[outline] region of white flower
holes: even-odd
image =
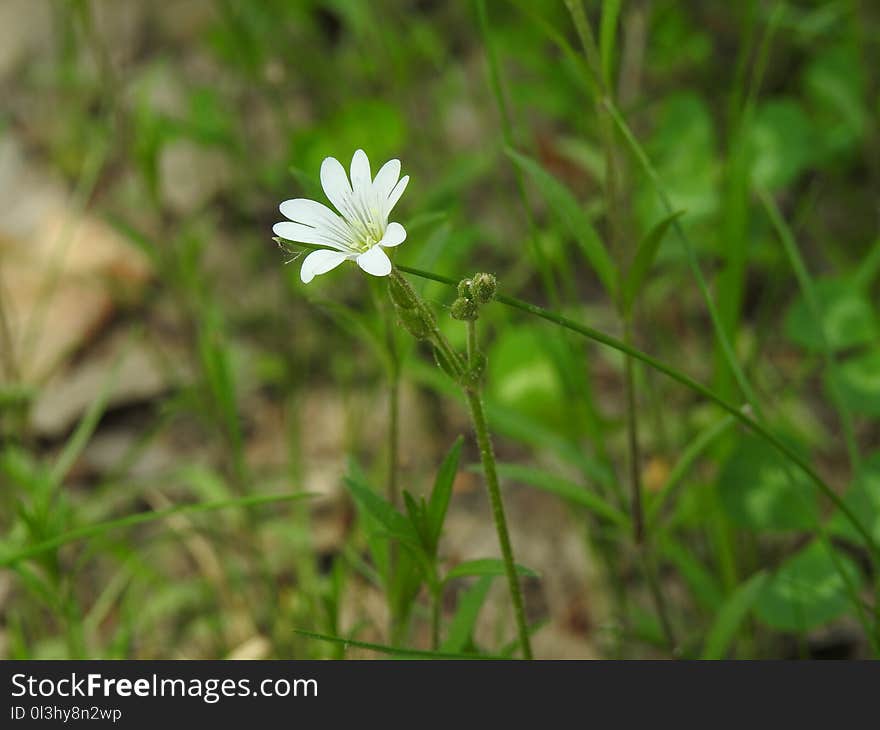
[[[292,241],[313,244],[327,247],[310,252],[302,262],[301,280],[307,284],[317,275],[327,273],[346,260],[355,260],[362,270],[374,276],[387,276],[391,270],[391,262],[383,248],[397,246],[406,239],[406,231],[400,223],[388,221],[388,216],[407,186],[409,175],[399,179],[401,165],[397,158],[386,162],[372,179],[369,161],[364,151],[359,149],[354,153],[351,164],[351,183],[339,161],[331,157],[324,159],[319,174],[325,194],[341,215],[319,202],[302,198],[287,200],[280,204],[280,211],[289,221],[276,223],[272,228],[276,236]]]

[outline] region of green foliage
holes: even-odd
[[[538,331],[530,327],[519,327],[503,332],[491,346],[488,353],[488,382],[491,393],[498,403],[542,424],[550,426],[558,426],[565,409],[564,389],[560,374],[545,349],[540,346],[544,339]]]
[[[761,621],[774,628],[788,631],[801,632],[814,628],[828,622],[851,608],[846,586],[846,580],[858,587],[860,580],[858,570],[851,560],[839,553],[832,555],[827,546],[815,541],[787,560],[759,589],[754,608],[755,614]],[[846,577],[841,574],[841,568]]]
[[[852,356],[841,362],[836,375],[830,375],[829,379],[835,378],[843,400],[851,411],[876,419],[880,417],[880,348],[874,348],[861,354]]]
[[[785,655],[792,638],[809,653],[813,629],[856,618],[862,626],[851,653],[879,653],[877,572],[880,537],[880,366],[878,190],[877,10],[872,3],[529,2],[481,3],[219,2],[176,13],[147,2],[117,34],[113,18],[84,2],[59,4],[41,41],[12,49],[2,130],[4,170],[27,193],[10,205],[0,255],[22,243],[0,288],[0,565],[4,597],[2,658],[230,656],[258,636],[273,657],[344,658],[357,651],[424,659],[515,657],[502,561],[461,553],[450,517],[483,499],[459,472],[466,445],[460,387],[435,366],[423,341],[434,322],[388,305],[384,283],[342,270],[304,287],[299,280],[300,250],[278,252],[269,234],[280,200],[304,196],[327,203],[318,175],[322,159],[366,148],[374,167],[398,157],[413,181],[393,216],[407,228],[407,243],[390,252],[396,265],[427,270],[434,281],[411,280],[455,350],[465,349],[467,311],[443,281],[490,270],[498,285],[459,293],[481,302],[476,332],[484,400],[518,546],[561,544],[551,501],[564,503],[578,537],[563,544],[583,544],[587,571],[526,554],[530,613],[546,605],[544,623],[575,632],[599,654],[762,658]],[[71,327],[53,304],[81,294],[85,312],[107,282],[123,303],[102,303],[102,324],[62,346],[52,368],[30,372],[29,358]],[[100,252],[102,218],[149,260],[154,276],[143,292],[131,297],[125,254],[95,276],[83,270]],[[37,417],[65,404],[65,387],[97,368],[106,370],[74,421],[42,434]],[[101,355],[128,329],[137,348],[156,355],[155,389]],[[88,222],[74,248],[17,230],[37,210],[37,218]],[[353,502],[307,499],[312,483],[325,487],[348,457],[345,487]],[[646,511],[646,541],[632,542],[632,489],[640,477]],[[401,409],[396,453],[385,404],[396,387]],[[633,414],[624,401],[625,352],[635,358]],[[662,598],[676,638],[665,635]],[[584,600],[589,621],[569,615]],[[377,621],[377,595],[391,621]],[[47,256],[20,270],[37,248]],[[439,467],[430,458],[451,443]],[[31,287],[41,301],[28,312]]]
[[[660,245],[673,222],[682,215],[682,210],[664,218],[651,228],[647,234],[640,240],[633,260],[628,270],[622,285],[622,298],[623,310],[625,314],[630,313],[648,276],[651,267],[657,255]]]
[[[821,326],[832,350],[837,351],[844,350],[875,341],[878,334],[876,309],[871,306],[868,296],[850,281],[836,278],[819,280],[815,284],[816,295],[822,310]],[[810,309],[804,297],[800,295],[788,312],[785,323],[785,332],[792,341],[812,351],[822,351],[820,324],[811,316]]]
[[[615,267],[601,239],[581,206],[570,191],[535,161],[509,148],[506,153],[522,170],[532,178],[555,214],[578,244],[583,255],[591,266],[607,292],[613,296],[617,288]]]
[[[767,581],[767,575],[762,571],[752,576],[738,587],[725,601],[718,610],[712,625],[707,635],[703,649],[702,658],[707,660],[724,658],[741,624],[747,617],[753,605],[760,595]]]
[[[717,486],[720,499],[729,518],[742,527],[762,531],[810,529],[816,524],[818,517],[814,485],[801,473],[792,469],[787,461],[774,449],[763,441],[753,437],[745,437],[740,440],[737,446],[727,459],[719,475]]]
[[[459,564],[446,573],[445,580],[448,581],[458,578],[473,576],[501,576],[505,575],[505,567],[503,561],[498,559],[485,558],[467,561]],[[539,577],[536,572],[524,566],[517,565],[516,568],[518,574],[522,576],[535,577]]]
[[[844,495],[844,501],[853,511],[862,516],[869,529],[876,539],[880,539],[880,453],[874,453],[863,462],[850,487]],[[836,533],[858,543],[859,538],[854,532],[852,526],[840,513],[836,513],[830,523],[831,529]]]

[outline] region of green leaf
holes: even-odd
[[[815,295],[822,313],[821,331],[820,325],[813,316],[811,309],[803,293],[794,303],[785,318],[785,333],[792,341],[813,352],[823,351],[822,330],[829,346],[834,352],[875,341],[878,334],[876,313],[865,293],[853,285],[853,281],[837,278],[827,278],[815,282]]]
[[[702,659],[709,660],[724,658],[741,624],[757,599],[767,580],[767,574],[762,571],[752,576],[746,581],[739,585],[720,607],[707,636],[703,650]]]
[[[792,99],[785,98],[767,101],[758,108],[749,130],[749,150],[751,162],[751,176],[756,187],[773,191],[790,184],[814,161],[816,142],[813,126],[798,102]]]
[[[801,632],[817,627],[839,616],[852,607],[844,579],[834,563],[839,563],[851,582],[856,585],[860,584],[859,571],[850,559],[839,553],[832,556],[822,543],[815,541],[786,561],[772,577],[762,585],[758,592],[755,608],[756,615],[762,622],[776,629]]]
[[[618,20],[623,0],[605,0],[602,4],[602,11],[600,27],[600,53],[603,75],[606,85],[611,86],[613,74],[613,63]]]
[[[504,560],[499,559],[487,558],[485,559],[477,559],[460,563],[450,570],[447,574],[444,580],[447,582],[457,578],[472,576],[502,576],[506,575]],[[515,568],[518,575],[530,577],[539,577],[536,572],[524,566],[516,564]]]
[[[653,183],[647,179],[636,198],[636,212],[645,230],[653,222],[675,210],[688,210],[687,224],[693,226],[705,221],[717,212],[719,202],[716,127],[707,103],[699,96],[691,91],[667,95],[662,104],[656,126],[647,148],[669,199],[669,209],[662,201]]]
[[[876,452],[864,460],[851,486],[843,496],[844,502],[854,514],[859,515],[874,539],[880,542],[880,452]],[[863,543],[863,538],[853,527],[851,522],[840,512],[836,512],[828,524],[833,533],[859,544]]]
[[[567,405],[562,377],[546,346],[547,336],[532,326],[519,326],[501,332],[492,344],[488,353],[488,381],[492,400],[530,418],[530,422],[560,430],[564,427]]]
[[[377,494],[359,479],[348,475],[344,481],[355,500],[366,512],[383,526],[391,536],[412,545],[416,546],[420,544],[416,530],[410,522],[388,502]]]
[[[656,257],[660,245],[673,222],[682,215],[685,211],[678,211],[657,222],[639,243],[634,259],[628,271],[622,288],[623,304],[625,313],[631,312],[639,292]]]
[[[447,454],[438,470],[427,508],[427,525],[430,538],[431,552],[435,553],[441,534],[452,492],[454,482],[458,469],[463,442],[463,437],[459,436]]]
[[[828,375],[828,387],[830,388],[830,378],[835,376],[840,396],[845,404],[852,412],[880,419],[880,347],[852,357],[839,363],[837,367],[836,376]]]
[[[549,173],[536,161],[510,148],[504,150],[518,167],[530,176],[544,196],[555,214],[564,224],[570,233],[575,239],[609,295],[615,296],[617,275],[615,266],[598,234],[580,204],[568,188]]]
[[[544,491],[555,495],[597,514],[622,527],[627,528],[629,524],[629,517],[595,493],[580,485],[558,476],[546,472],[540,469],[518,465],[502,463],[497,466],[499,474],[507,479],[521,482]]]
[[[662,544],[664,554],[675,566],[678,572],[684,580],[698,603],[712,613],[717,611],[723,600],[723,592],[718,580],[713,573],[706,569],[694,552],[677,541],[667,538]]]
[[[859,51],[855,45],[848,44],[824,49],[813,55],[812,60],[804,75],[804,85],[807,97],[812,101],[811,110],[821,144],[821,152],[829,158],[852,152],[865,132],[870,118],[865,105],[865,77]]]
[[[763,440],[753,436],[745,436],[725,463],[719,476],[717,485],[721,503],[728,517],[740,526],[755,530],[785,530],[812,529],[816,524],[818,513],[814,484],[799,470],[793,469],[774,447]]]
[[[427,551],[429,544],[429,536],[427,532],[427,523],[423,503],[419,503],[415,499],[407,490],[403,490],[403,494],[404,504],[410,521],[420,538],[420,542]]]
[[[445,641],[441,644],[441,652],[462,652],[470,642],[475,625],[486,598],[493,579],[493,576],[484,576],[460,596],[457,608],[449,627]]]

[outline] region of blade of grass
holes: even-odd
[[[763,409],[756,394],[740,366],[701,268],[693,245],[679,220],[673,220],[672,226],[683,246],[687,260],[709,312],[715,334],[727,363],[747,401],[759,419],[763,421]],[[643,148],[611,100],[606,98],[603,103],[615,124],[652,183],[668,215],[672,215],[675,211],[657,172]]]
[[[738,587],[726,600],[717,613],[714,621],[706,638],[701,659],[707,660],[722,659],[726,653],[738,630],[740,625],[747,615],[757,597],[767,578],[767,574],[762,571],[754,575]]]
[[[485,49],[489,72],[490,84],[500,117],[502,136],[506,147],[515,148],[511,116],[502,85],[500,64],[492,41],[488,10],[485,0],[476,0],[479,27]],[[521,171],[515,167],[514,171],[518,193],[521,200],[529,231],[529,238],[533,262],[541,276],[543,285],[551,301],[559,303],[558,291],[548,259],[541,250],[534,213]]]
[[[17,551],[10,555],[0,556],[0,568],[6,568],[28,559],[70,543],[104,534],[108,532],[163,519],[176,514],[192,514],[234,508],[249,508],[276,502],[300,500],[314,496],[310,493],[304,493],[253,496],[207,503],[181,505],[162,510],[138,513],[117,519],[80,527],[57,536],[53,538]]]
[[[830,393],[839,417],[848,454],[853,471],[857,471],[861,462],[858,446],[856,440],[852,414],[840,391],[837,362],[825,331],[822,307],[813,280],[801,255],[792,232],[771,196],[765,190],[759,190],[758,195],[771,222],[779,237],[799,284],[812,317],[817,324],[817,328],[822,356],[830,379]]]
[[[134,336],[132,336],[111,367],[110,374],[105,380],[97,396],[92,402],[80,420],[76,428],[65,444],[63,449],[52,468],[50,477],[54,485],[60,485],[89,441],[105,411],[111,393],[117,380],[120,369],[134,341]]]
[[[293,629],[294,633],[305,637],[350,647],[360,648],[394,656],[431,659],[466,660],[494,660],[505,659],[500,656],[456,653],[449,652],[413,649],[391,646],[328,635],[299,629]]]
[[[656,497],[649,506],[647,518],[649,532],[653,527],[659,518],[664,506],[672,496],[673,491],[683,479],[696,461],[705,451],[712,444],[736,422],[732,416],[727,415],[697,436],[682,453]]]

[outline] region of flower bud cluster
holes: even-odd
[[[453,303],[451,309],[451,316],[455,319],[465,321],[475,321],[479,315],[479,306],[486,304],[494,300],[497,288],[497,281],[494,275],[487,273],[477,273],[471,278],[460,281],[457,288],[458,297]]]

